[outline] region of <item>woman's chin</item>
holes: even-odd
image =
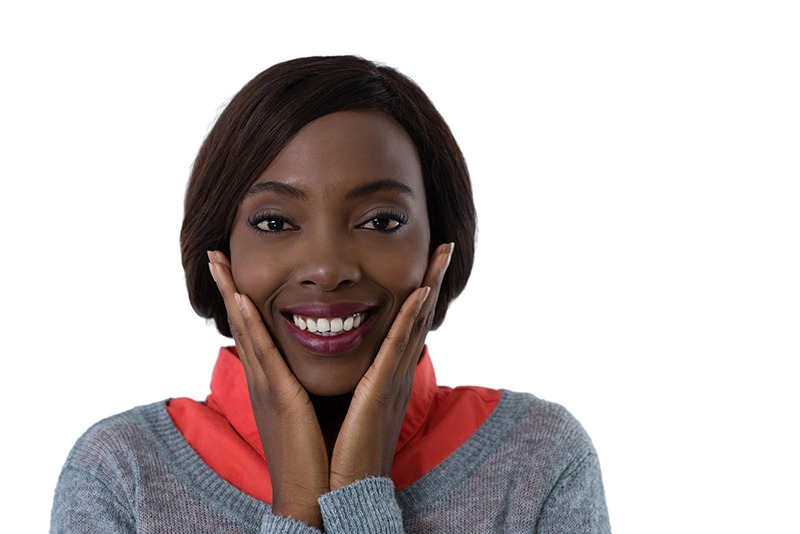
[[[333,355],[313,354],[289,344],[285,345],[288,350],[284,354],[284,358],[293,374],[309,394],[318,397],[333,397],[351,394],[356,388],[365,374],[373,363],[377,350],[374,343],[367,342],[362,344],[355,350]]]
[[[295,372],[295,376],[309,395],[320,397],[334,397],[351,394],[356,388],[369,367],[369,364],[356,366],[333,366],[314,369],[299,369]]]

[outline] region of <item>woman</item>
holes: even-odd
[[[598,460],[587,434],[565,409],[529,395],[472,387],[451,389],[437,386],[424,340],[429,329],[441,325],[449,304],[465,287],[473,263],[475,215],[467,166],[446,124],[422,91],[399,72],[352,56],[295,59],[269,68],[247,84],[230,102],[199,150],[187,191],[181,242],[190,300],[201,317],[213,318],[221,333],[234,338],[236,346],[222,349],[212,377],[211,393],[204,403],[182,398],[140,407],[97,424],[78,441],[61,474],[53,508],[52,531],[151,532],[609,532]]]

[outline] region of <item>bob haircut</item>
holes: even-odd
[[[381,111],[401,125],[414,143],[420,160],[427,200],[432,252],[438,244],[455,242],[454,254],[444,279],[434,314],[433,329],[441,325],[450,303],[465,287],[473,266],[476,231],[476,217],[469,175],[465,160],[449,128],[430,100],[414,82],[394,69],[353,56],[299,58],[274,65],[253,78],[230,101],[203,142],[194,163],[186,191],[184,217],[180,236],[182,259],[190,301],[199,316],[214,320],[220,334],[231,337],[225,305],[208,269],[207,250],[219,250],[229,256],[229,240],[238,207],[246,192],[299,130],[312,121],[330,113],[354,109],[372,109]]]

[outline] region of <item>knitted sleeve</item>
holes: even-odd
[[[570,534],[579,532],[589,534],[611,534],[599,463],[597,456],[592,448],[586,455],[579,459],[563,473],[544,504],[536,529],[537,534]]]
[[[374,477],[358,481],[323,495],[319,499],[326,534],[358,533],[381,534],[395,534],[403,532],[402,512],[395,498],[395,489],[391,479],[382,477]]]

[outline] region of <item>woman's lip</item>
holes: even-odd
[[[299,346],[309,352],[315,354],[329,356],[347,352],[357,347],[363,340],[369,330],[373,325],[376,318],[376,314],[370,314],[360,327],[332,336],[321,336],[301,329],[296,326],[290,317],[284,317],[284,325],[288,332]]]

